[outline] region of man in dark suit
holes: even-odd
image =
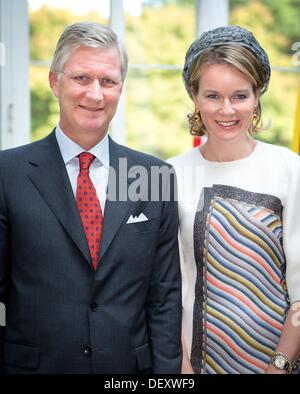
[[[79,23],[67,27],[58,42],[49,74],[50,85],[59,102],[61,119],[54,131],[43,140],[21,147],[0,152],[0,301],[6,306],[6,326],[1,328],[0,353],[1,373],[179,373],[181,365],[180,329],[181,325],[181,288],[177,238],[178,217],[174,193],[174,182],[170,166],[154,157],[120,146],[107,136],[108,127],[115,113],[127,69],[127,57],[115,34],[107,27],[92,23]]]

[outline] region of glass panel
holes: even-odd
[[[265,124],[271,123],[269,129],[258,134],[257,138],[270,142],[290,147],[295,125],[297,95],[300,79],[300,61],[296,64],[296,55],[292,48],[299,41],[300,33],[300,1],[296,0],[292,2],[288,1],[276,2],[268,0],[257,0],[252,2],[243,0],[231,0],[230,20],[230,24],[243,26],[251,30],[269,55],[272,72],[269,89],[262,98],[263,119],[265,120]]]
[[[269,88],[262,98],[262,103],[263,119],[267,129],[260,132],[257,136],[258,139],[268,142],[289,147],[291,147],[292,139],[295,125],[297,96],[297,87],[299,87],[300,78],[300,74],[296,72],[278,71],[276,69],[272,71]]]
[[[30,18],[30,54],[31,58],[30,73],[31,107],[32,140],[36,140],[46,136],[57,123],[59,118],[58,107],[57,101],[48,85],[48,74],[50,64],[57,41],[65,26],[69,24],[81,21],[94,21],[107,25],[109,21],[109,0],[103,0],[99,1],[91,0],[29,0]]]
[[[126,113],[126,125],[128,145],[133,147],[156,155],[164,159],[191,147],[193,138],[189,133],[186,119],[186,114],[191,111],[193,107],[192,102],[185,91],[181,76],[182,65],[187,47],[195,39],[195,14],[196,6],[195,1],[179,2],[147,1],[139,15],[134,16],[126,12],[126,43],[128,50],[130,67],[126,84],[126,96],[127,100]]]

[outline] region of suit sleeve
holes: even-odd
[[[6,317],[5,314],[5,308],[6,302],[5,297],[7,282],[6,278],[7,274],[8,258],[8,251],[9,245],[8,234],[7,211],[2,184],[0,178],[0,375],[2,372],[3,342],[3,336]]]
[[[152,373],[180,373],[181,369],[182,356],[181,345],[181,315],[182,311],[181,300],[181,278],[177,234],[178,236],[178,215],[177,204],[174,191],[175,187],[175,176],[173,172],[168,183],[163,204],[160,231],[159,235],[155,260],[147,300],[147,314],[149,337],[152,354]]]

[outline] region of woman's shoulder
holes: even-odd
[[[299,157],[299,156],[289,148],[284,146],[272,144],[272,143],[265,142],[261,141],[257,141],[257,142],[262,149],[271,153],[284,155],[288,157],[300,158]]]
[[[277,145],[265,142],[259,141],[257,141],[259,147],[261,151],[265,158],[273,159],[274,161],[279,162],[280,160],[284,161],[287,165],[289,164],[296,165],[300,165],[300,159],[299,155],[294,152],[290,149],[284,146]]]
[[[166,161],[175,167],[180,167],[185,166],[189,164],[197,163],[200,160],[199,147],[195,147],[183,153],[173,157],[170,158]]]

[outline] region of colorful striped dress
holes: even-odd
[[[180,242],[183,283],[183,334],[195,373],[216,374],[258,374],[264,372],[277,345],[291,301],[300,301],[300,217],[296,202],[291,193],[300,193],[300,158],[286,149],[258,142],[251,156],[236,161],[220,163],[206,161],[197,148],[169,161],[176,169],[179,190]],[[298,243],[295,235],[288,237],[298,226]]]

